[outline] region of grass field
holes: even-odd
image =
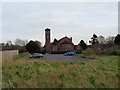
[[[2,68],[3,88],[118,88],[118,70],[120,70],[120,69],[118,66],[118,57],[116,56],[94,56],[94,58],[93,60],[89,60],[76,62],[59,62],[40,60],[27,60],[23,59],[25,58],[26,55],[21,55],[21,56],[25,56],[21,58],[20,56],[14,62],[3,65]]]

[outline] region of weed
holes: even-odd
[[[79,57],[86,58],[86,56],[82,54],[83,55],[79,55],[81,56]]]
[[[76,64],[74,62],[70,62],[70,64]]]
[[[17,83],[15,82],[13,82],[13,86],[16,87],[17,87]]]
[[[64,73],[62,73],[59,75],[62,80],[66,77],[65,76]]]
[[[56,64],[56,62],[51,64],[53,67],[59,67],[60,65],[61,64],[57,62]]]
[[[62,82],[59,83],[59,88],[63,88],[64,87],[64,83]]]
[[[105,84],[104,83],[100,83],[99,86],[101,88],[105,88]]]
[[[15,60],[22,58],[29,55],[29,53],[23,53],[19,54],[18,56],[16,56]]]
[[[76,77],[77,76],[75,72],[72,73],[73,77]]]
[[[50,87],[46,82],[43,84],[45,88],[49,88]]]
[[[20,77],[21,77],[20,72],[16,72],[15,74]]]
[[[94,87],[95,85],[95,79],[96,81],[95,77],[89,77],[88,79],[89,83],[93,85]]]
[[[25,81],[26,80],[29,80],[33,77],[29,76],[24,76]]]

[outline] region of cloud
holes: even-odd
[[[79,2],[75,3],[52,3],[46,2],[48,3],[4,3],[3,6],[3,39],[4,41],[9,40],[13,40],[17,38],[26,39],[35,39],[40,40],[44,45],[44,30],[46,27],[50,27],[52,29],[51,36],[51,42],[54,38],[55,37],[59,39],[64,36],[66,35],[72,37],[74,42],[77,43],[81,40],[79,39],[85,39],[86,41],[91,37],[93,33],[100,35],[100,34],[104,36],[115,35],[117,32],[117,3],[77,3]]]
[[[2,3],[0,3],[0,42],[2,42]]]

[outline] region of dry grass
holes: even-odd
[[[67,88],[118,88],[118,60],[117,62],[118,57],[116,56],[95,56],[93,60],[84,61],[74,62],[59,62],[40,60],[29,60],[24,58],[20,59],[20,58],[13,63],[5,65],[2,67],[3,71],[3,84],[2,82],[3,88],[64,88],[62,87]]]

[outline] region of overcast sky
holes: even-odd
[[[118,33],[118,3],[116,2],[74,2],[76,3],[70,2],[62,2],[64,3],[58,2],[37,2],[33,3],[27,2],[23,2],[16,3],[18,2],[13,2],[5,3],[5,1],[2,5],[2,21],[3,29],[2,27],[3,32],[2,33],[3,37],[2,38],[3,42],[5,42],[9,40],[13,41],[17,38],[31,40],[37,40],[41,41],[44,46],[45,35],[44,37],[44,29],[48,27],[49,28],[51,29],[51,42],[52,42],[54,38],[60,39],[61,38],[65,36],[72,37],[73,39],[73,43],[78,44],[82,39],[86,42],[91,38],[93,33],[94,33],[99,36],[100,35],[105,36],[103,37],[114,36]]]

